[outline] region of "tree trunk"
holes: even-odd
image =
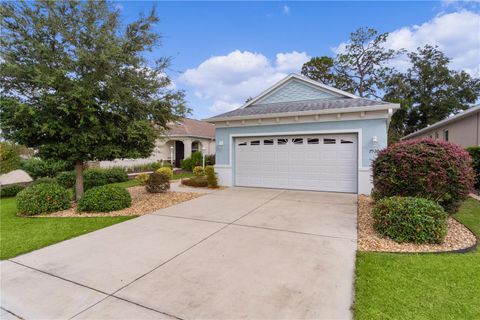
[[[84,192],[83,165],[83,161],[77,161],[75,165],[76,182],[75,185],[75,197],[76,201],[79,201],[82,196]]]

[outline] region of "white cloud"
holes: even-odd
[[[480,76],[480,14],[463,10],[458,12],[446,13],[437,16],[431,20],[419,25],[408,26],[390,32],[386,46],[387,48],[398,49],[404,48],[408,51],[416,51],[417,48],[425,46],[426,44],[435,45],[451,59],[451,68],[458,70],[464,70],[474,76]],[[410,65],[407,55],[402,55],[391,62],[391,65],[404,72]],[[346,43],[344,42],[330,49],[335,53],[342,52],[345,48]]]
[[[304,52],[277,53],[275,62],[270,61],[264,54],[245,51],[236,50],[226,55],[210,57],[195,68],[189,69],[181,76],[179,80],[192,89],[197,98],[211,103],[210,111],[215,112],[222,112],[231,110],[236,108],[243,104],[247,98],[255,96],[292,72],[299,72],[303,63],[311,58]]]
[[[395,49],[404,48],[410,51],[414,51],[418,47],[422,47],[427,44],[434,45],[438,45],[439,49],[451,58],[451,67],[458,70],[464,70],[473,75],[479,75],[480,55],[480,14],[469,11],[462,11],[440,15],[431,20],[420,25],[416,25],[399,29],[391,32],[388,40],[387,47]],[[394,62],[400,68],[405,67],[409,63],[405,63],[406,57],[403,57]]]
[[[286,5],[285,4],[282,8],[282,10],[283,14],[288,15],[290,12],[290,7]]]

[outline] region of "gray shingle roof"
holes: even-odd
[[[366,107],[376,105],[388,105],[388,102],[372,100],[363,98],[338,98],[334,99],[326,99],[310,100],[287,102],[264,104],[258,104],[235,110],[218,115],[209,119],[235,117],[260,115],[284,113],[289,113],[307,111],[348,108],[357,107]]]

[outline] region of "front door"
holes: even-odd
[[[184,158],[184,143],[181,141],[175,141],[175,167],[179,168],[180,166],[181,168],[181,162]]]

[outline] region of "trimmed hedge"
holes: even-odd
[[[94,168],[88,169],[84,171],[84,189],[87,190],[97,186],[100,186],[112,183],[128,181],[128,176],[124,169],[117,167],[105,169],[101,168]],[[63,172],[57,175],[56,179],[58,183],[66,188],[71,188],[75,186],[75,179],[76,179],[74,171],[69,171],[67,172]]]
[[[205,169],[201,166],[195,166],[193,169],[193,174],[198,177],[200,176],[204,176],[205,174]]]
[[[204,176],[194,176],[194,177],[187,179],[182,179],[181,182],[184,185],[194,187],[208,187],[208,181],[206,177]]]
[[[85,192],[78,204],[78,211],[83,212],[107,212],[119,210],[130,207],[132,201],[130,193],[124,188],[117,186],[105,185],[103,186],[95,187]]]
[[[155,172],[155,173],[150,174],[145,186],[146,190],[150,193],[162,193],[167,192],[170,188],[170,178],[168,174]]]
[[[40,178],[32,182],[32,185],[40,184],[45,183],[57,183],[57,184],[59,183],[55,180],[57,179],[46,177],[42,177],[44,178]]]
[[[474,177],[471,165],[472,160],[468,153],[458,145],[443,141],[428,139],[420,139],[416,140],[407,140],[392,145],[380,151],[372,166],[374,190],[372,196],[376,199],[393,196],[412,196],[435,200],[449,212],[455,212],[462,200],[466,199],[473,186]]]
[[[55,178],[55,179],[57,182],[57,183],[66,188],[71,188],[75,186],[76,177],[74,171],[66,171],[58,174]]]
[[[468,147],[467,150],[472,158],[473,162],[472,166],[475,172],[476,177],[475,186],[476,190],[480,190],[480,146],[474,146],[472,147]]]
[[[421,198],[409,197],[390,197],[379,200],[375,205],[372,212],[375,221],[374,226],[375,230],[380,234],[388,237],[399,243],[407,242],[411,242],[420,244],[425,243],[442,243],[447,233],[447,214],[441,206],[434,201]]]
[[[0,187],[0,198],[13,197],[15,197],[18,193],[24,189],[25,189],[25,186],[20,184],[14,184],[12,185],[4,186]]]
[[[206,166],[205,171],[207,177],[208,187],[213,188],[217,188],[218,186],[218,180],[213,166]]]
[[[54,160],[50,159],[48,160],[44,160],[37,158],[30,159],[21,161],[21,168],[29,174],[33,179],[37,179],[41,177],[48,177],[53,178],[61,172],[70,170],[74,167],[70,163],[60,160]]]
[[[146,185],[147,182],[149,178],[149,174],[145,173],[141,173],[139,174],[135,177],[136,178],[134,179],[138,181],[140,185]]]
[[[170,180],[173,179],[173,169],[170,167],[163,167],[157,170],[156,169],[156,173],[161,174],[167,175]]]
[[[16,195],[17,211],[19,215],[31,215],[44,214],[52,212],[64,210],[70,208],[71,206],[67,190],[56,183],[42,183],[26,188]]]

